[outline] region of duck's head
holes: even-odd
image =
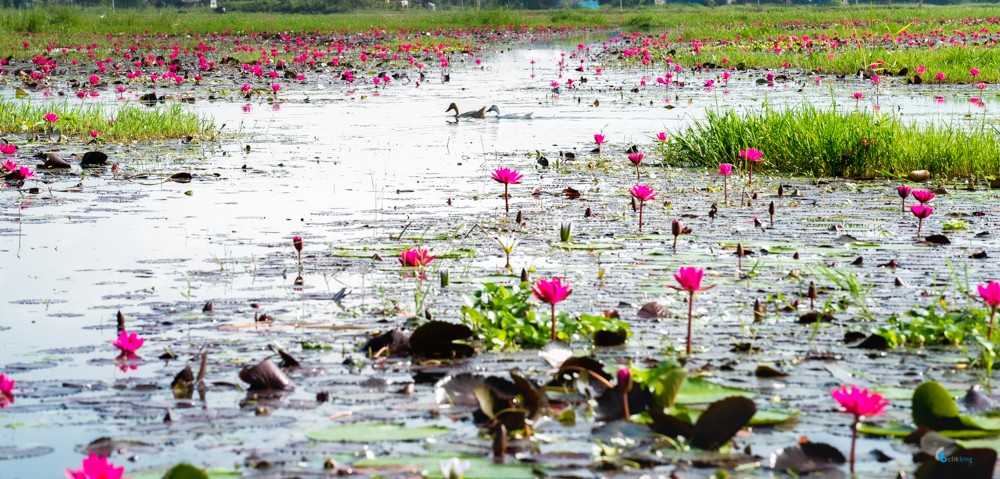
[[[499,107],[495,105],[491,105],[487,110],[487,112],[497,112],[495,113],[499,116],[500,115],[500,111]]]
[[[456,114],[458,113],[458,109],[456,103],[452,102],[448,107],[446,110],[446,112],[448,112],[453,110],[457,113]]]

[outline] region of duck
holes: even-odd
[[[455,118],[477,118],[481,119],[486,118],[487,109],[485,106],[478,110],[462,113],[461,114],[456,104],[457,103],[452,102],[446,111],[447,112],[454,110],[455,114]]]
[[[494,118],[503,119],[532,119],[533,115],[533,112],[523,113],[515,113],[501,114],[499,107],[495,105],[491,105],[489,109],[485,110],[488,112],[492,111],[497,114]]]

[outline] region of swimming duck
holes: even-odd
[[[495,118],[502,119],[532,119],[533,112],[523,113],[515,113],[501,114],[499,107],[495,105],[491,105],[487,112],[497,112]]]
[[[454,110],[455,114],[455,118],[477,118],[482,119],[486,117],[487,108],[485,106],[478,110],[462,113],[459,112],[457,105],[453,101],[446,110],[448,112]]]

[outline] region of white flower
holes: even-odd
[[[469,461],[461,460],[454,456],[453,458],[439,462],[439,466],[443,476],[446,479],[461,479],[465,471],[471,467]]]
[[[508,255],[511,253],[518,243],[518,239],[512,235],[501,235],[494,238],[498,243],[506,254]]]

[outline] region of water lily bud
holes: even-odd
[[[560,229],[559,233],[561,242],[567,242],[571,241],[572,235],[572,222],[565,222],[560,225]]]
[[[519,225],[523,223],[523,215],[521,211],[519,210],[516,215],[515,219],[515,223]]]
[[[586,217],[584,218],[589,218],[593,216],[593,213],[591,208],[589,207],[587,208],[586,208],[584,216]]]
[[[772,202],[770,202],[768,209],[769,215],[773,216],[775,214],[776,210],[775,204],[772,200]]]
[[[442,269],[439,271],[440,285],[442,287],[448,287],[450,283],[450,275],[448,269]]]
[[[783,185],[779,185],[777,192],[779,198],[784,196],[784,190]]]
[[[811,300],[815,300],[817,297],[817,290],[815,286],[814,282],[811,281],[809,285],[807,295]]]
[[[528,273],[526,269],[522,268],[521,274],[520,275],[520,279],[522,283],[528,283],[530,282],[530,278]]]
[[[682,226],[679,220],[673,220],[671,224],[671,231],[673,236],[679,236],[682,232]]]

